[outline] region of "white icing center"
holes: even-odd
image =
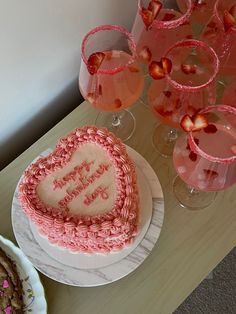
[[[48,175],[40,182],[37,188],[37,192],[42,202],[47,205],[63,209],[67,207],[72,214],[89,215],[103,214],[111,210],[116,199],[117,193],[116,189],[115,168],[110,157],[106,151],[98,145],[93,143],[85,143],[80,146],[72,155],[70,160],[63,168]],[[68,196],[72,194],[73,190],[76,196],[64,202],[60,202]]]

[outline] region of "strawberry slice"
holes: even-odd
[[[118,98],[114,100],[114,105],[116,109],[121,108],[122,107],[122,103],[120,99]]]
[[[161,60],[162,66],[165,73],[165,74],[169,74],[170,73],[172,68],[172,64],[171,60],[165,57],[162,57]]]
[[[232,145],[230,149],[233,154],[236,155],[236,145]]]
[[[162,3],[160,1],[156,0],[151,0],[148,6],[148,10],[150,10],[152,12],[153,16],[153,20],[156,19],[156,18],[160,11],[162,7]]]
[[[149,63],[151,61],[152,55],[151,51],[150,50],[147,46],[144,46],[141,51],[140,50],[139,56],[143,61]]]
[[[141,12],[141,16],[144,23],[146,27],[146,29],[147,31],[152,24],[154,20],[152,11],[144,8],[142,8]]]
[[[212,134],[217,132],[217,127],[213,124],[209,124],[205,129],[204,127],[204,132],[207,133],[212,133]]]
[[[166,90],[168,91],[163,91],[163,94],[168,98],[170,98],[172,93],[171,92],[171,91]]]
[[[234,26],[236,21],[233,15],[231,15],[226,9],[224,12],[223,18],[225,31],[227,32],[228,30]]]
[[[229,12],[235,19],[236,17],[236,4],[234,5],[230,8]]]
[[[136,73],[140,72],[138,68],[134,66],[131,66],[128,68],[130,72],[135,73]]]
[[[181,64],[181,69],[183,73],[188,74],[195,74],[196,72],[197,66],[195,65],[185,64]]]
[[[94,103],[96,99],[95,94],[96,93],[91,92],[87,94],[86,98],[90,103]]]
[[[102,95],[102,86],[103,85],[99,84],[98,89],[98,94],[101,95]]]
[[[161,62],[154,61],[153,60],[149,66],[149,73],[153,79],[158,80],[163,79],[165,76],[165,72],[164,70]]]
[[[218,172],[217,172],[213,170],[207,169],[203,169],[203,171],[205,175],[207,180],[214,180],[217,176],[218,178]]]
[[[184,131],[188,132],[192,131],[192,130],[194,126],[194,124],[190,116],[189,115],[185,115],[181,120],[180,124]]]
[[[166,13],[162,19],[162,21],[169,21],[174,19],[175,18],[175,14],[171,13]]]
[[[197,159],[197,154],[192,151],[189,153],[189,157],[191,161],[192,160],[194,163]]]
[[[88,72],[92,75],[96,74],[104,59],[106,55],[102,52],[96,52],[92,54],[91,54],[88,59],[87,62],[87,66]]]
[[[178,98],[174,101],[175,103],[175,109],[177,109],[177,110],[181,108],[182,104],[181,106],[181,102],[179,98]]]
[[[192,131],[200,131],[202,129],[206,128],[208,125],[208,121],[206,117],[204,115],[200,114],[197,114],[193,116],[192,120],[194,125],[192,129]]]

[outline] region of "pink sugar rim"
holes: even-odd
[[[133,64],[136,58],[136,44],[134,40],[133,35],[126,29],[121,26],[117,25],[109,24],[105,24],[96,27],[89,31],[85,36],[82,42],[81,49],[81,56],[87,67],[88,64],[87,59],[85,55],[85,49],[87,41],[89,37],[100,31],[109,30],[114,30],[122,33],[126,35],[128,40],[130,41],[131,45],[130,49],[132,50],[132,55],[127,63],[122,66],[107,70],[105,69],[98,69],[97,73],[95,74],[114,74],[122,71],[127,68],[132,64]]]
[[[186,1],[188,4],[188,8],[186,12],[179,18],[175,20],[171,21],[166,21],[154,20],[151,26],[152,27],[160,29],[162,28],[165,29],[172,29],[182,25],[182,24],[186,23],[191,15],[193,9],[193,5],[191,1],[192,0],[186,0]],[[141,16],[142,7],[143,8],[144,8],[143,4],[143,0],[139,0],[138,5],[138,11]]]
[[[182,90],[191,92],[198,91],[210,85],[214,80],[219,70],[219,60],[217,55],[215,51],[208,45],[202,41],[191,39],[185,39],[187,40],[182,40],[177,42],[167,50],[164,54],[164,56],[168,58],[168,54],[174,49],[178,47],[187,47],[191,46],[196,47],[200,47],[204,49],[207,53],[213,57],[214,61],[214,71],[212,75],[209,80],[205,83],[201,85],[195,86],[191,86],[183,85],[177,82],[170,77],[170,74],[167,74],[166,77],[170,84],[175,88],[179,90]]]
[[[215,3],[214,8],[213,15],[219,20],[222,25],[223,29],[224,28],[223,21],[221,15],[219,11],[218,6],[221,0],[217,0]],[[232,27],[228,30],[231,32],[234,32],[235,34],[236,30],[236,27]],[[228,32],[229,31],[225,32],[228,33]]]
[[[206,159],[213,162],[225,164],[229,164],[235,162],[236,160],[236,155],[227,158],[223,158],[212,156],[203,151],[195,142],[193,132],[189,132],[188,135],[188,142],[192,151],[197,154]],[[199,114],[205,114],[215,110],[220,112],[224,112],[231,113],[235,115],[236,115],[236,108],[226,105],[212,105],[214,106],[209,106],[199,111]]]

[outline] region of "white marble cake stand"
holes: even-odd
[[[152,203],[153,211],[151,221],[148,229],[144,237],[138,245],[129,255],[118,261],[104,267],[93,269],[81,269],[63,264],[50,256],[44,251],[36,240],[31,230],[29,221],[23,212],[18,201],[18,190],[17,187],[13,198],[12,209],[12,220],[13,230],[17,241],[20,247],[30,260],[35,267],[41,272],[52,279],[65,284],[76,286],[87,287],[103,285],[113,282],[129,274],[142,264],[142,263],[152,250],[160,234],[164,216],[164,204],[163,195],[159,180],[151,167],[143,157],[130,147],[127,147],[128,152],[134,161],[136,165],[142,172],[147,179],[152,196]],[[46,156],[52,150],[47,150],[38,157]]]

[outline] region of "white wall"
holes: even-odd
[[[137,10],[137,0],[30,0],[0,0],[0,38],[1,42],[0,57],[0,167],[9,162],[54,124],[80,103],[80,96],[77,85],[77,79],[80,63],[80,44],[85,33],[96,25],[110,23],[122,25],[130,30]]]

